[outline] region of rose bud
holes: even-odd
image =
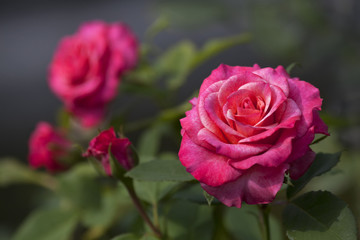
[[[30,166],[34,168],[44,167],[50,172],[56,172],[64,170],[67,168],[66,164],[62,160],[66,157],[70,150],[71,144],[65,137],[62,132],[54,129],[49,123],[45,122],[39,122],[31,136],[29,140],[29,151],[28,158]]]
[[[131,143],[128,138],[119,138],[117,137],[113,128],[103,131],[97,136],[91,140],[89,146],[87,150],[83,155],[85,157],[93,157],[100,161],[107,175],[112,176],[112,168],[111,170],[109,151],[110,151],[112,155],[122,168],[126,170],[130,170],[135,164],[135,162],[131,148]]]
[[[317,88],[310,84],[297,78],[291,78],[282,66],[275,68],[260,68],[257,64],[252,67],[247,67],[220,65],[202,83],[198,97],[191,100],[193,106],[191,110],[186,113],[186,117],[180,120],[182,128],[182,140],[179,155],[180,161],[195,178],[200,181],[202,188],[228,206],[241,207],[242,201],[251,204],[266,204],[272,201],[282,185],[287,171],[292,179],[296,179],[303,175],[314,160],[315,154],[309,147],[316,133],[328,134],[327,127],[320,118],[318,112],[321,108],[322,102]]]
[[[115,97],[120,80],[120,76],[126,71],[131,69],[136,65],[138,57],[138,44],[134,35],[128,27],[122,23],[114,23],[110,24],[100,21],[95,21],[84,23],[74,35],[63,38],[57,48],[50,66],[49,77],[49,84],[52,91],[64,102],[66,110],[76,117],[84,127],[91,127],[100,123],[105,116],[107,104]]]

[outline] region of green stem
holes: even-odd
[[[224,222],[224,218],[226,209],[224,206],[220,205],[214,206],[216,205],[212,206],[213,210],[214,227],[213,232],[212,240],[218,240],[216,239],[227,240],[233,240],[234,238],[227,229]]]
[[[159,222],[158,211],[158,206],[156,201],[153,205],[153,221],[155,226],[158,226]]]
[[[264,232],[263,236],[264,240],[271,240],[270,229],[269,219],[270,209],[270,205],[266,204],[262,204],[264,205],[258,205],[259,208],[262,214],[262,217],[261,222],[263,226],[263,232]]]
[[[162,235],[160,231],[152,222],[145,211],[139,199],[136,194],[132,185],[124,184],[129,194],[129,195],[133,202],[136,208],[145,222],[151,229],[157,237],[162,238]]]

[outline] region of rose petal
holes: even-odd
[[[210,148],[210,146],[206,145],[202,141],[198,140],[197,134],[204,127],[201,122],[200,119],[196,105],[194,105],[192,109],[186,112],[186,117],[179,120],[182,127],[182,136],[186,133],[191,140],[195,143],[202,146]],[[191,103],[196,104],[197,101],[191,101],[193,102]]]
[[[236,131],[244,137],[238,141],[237,142],[237,143],[242,141],[242,140],[247,138],[248,136],[252,136],[258,134],[265,130],[261,127],[254,127],[254,126],[243,123],[237,120],[236,116],[233,115],[231,111],[228,111],[226,115],[227,119],[233,120],[232,121],[235,126]]]
[[[295,180],[302,176],[310,166],[315,158],[316,155],[309,147],[308,150],[305,154],[305,155],[298,159],[294,161],[290,164],[290,170],[289,168],[290,177]]]
[[[224,141],[226,141],[226,139],[223,133],[219,128],[220,127],[216,124],[220,122],[219,121],[218,117],[215,112],[215,116],[212,118],[209,117],[207,110],[211,109],[210,113],[214,113],[214,109],[218,106],[217,95],[217,93],[216,93],[219,89],[223,82],[220,81],[215,83],[208,88],[201,96],[199,95],[198,109],[198,113],[200,118],[200,120],[203,126],[208,129],[215,134]],[[215,120],[218,122],[214,123],[214,121]],[[207,107],[204,107],[206,103]]]
[[[283,66],[279,65],[281,66],[278,66],[275,70],[277,73],[285,77],[285,78],[289,78],[290,77],[286,70]]]
[[[291,99],[287,99],[286,102],[286,109],[279,124],[277,126],[273,126],[266,131],[259,133],[259,134],[248,137],[241,140],[238,142],[244,143],[251,142],[255,142],[266,138],[272,135],[277,131],[283,128],[293,128],[296,122],[300,119],[301,115],[301,113],[295,102]]]
[[[234,129],[226,123],[224,121],[225,119],[218,118],[220,114],[224,118],[221,107],[219,106],[218,97],[218,93],[213,93],[208,95],[206,99],[202,102],[204,102],[201,109],[201,105],[199,105],[199,112],[203,112],[203,119],[208,118],[207,122],[211,122],[212,123],[211,128],[209,127],[206,128],[218,136],[224,141],[222,142],[238,142],[238,140],[246,136],[244,136],[244,135]],[[210,126],[210,124],[207,125]],[[215,125],[215,127],[212,126]]]
[[[233,144],[225,143],[221,141],[212,133],[206,129],[201,129],[198,134],[199,141],[200,140],[204,141],[214,147],[215,151],[217,154],[225,156],[232,159],[230,160],[231,162],[233,158],[234,159],[242,159],[251,156],[259,154],[267,150],[272,146],[268,144]]]
[[[277,69],[267,68],[263,68],[252,72],[260,76],[266,81],[270,84],[279,87],[283,92],[285,96],[288,96],[289,94],[289,90],[288,77],[283,75],[283,72],[281,71],[278,72]]]
[[[112,57],[110,63],[113,66],[108,69],[112,71],[108,74],[112,74],[116,78],[121,72],[134,68],[138,60],[138,53],[137,49],[138,43],[135,37],[132,33],[130,29],[125,24],[121,23],[114,23],[109,25],[108,34],[108,38],[112,52]]]
[[[301,158],[303,155],[307,153],[309,148],[309,144],[313,141],[315,133],[314,132],[314,126],[308,129],[308,130],[303,136],[299,137],[296,138],[293,142],[293,150],[291,156],[289,156],[288,161],[288,163],[290,163],[297,159]]]
[[[243,85],[251,82],[255,83],[256,82],[263,83],[264,81],[258,76],[250,72],[246,71],[247,72],[240,72],[236,75],[230,77],[225,81],[223,83],[219,91],[219,102],[222,107],[227,101],[229,96],[233,93],[237,91]]]
[[[319,90],[309,83],[302,81],[294,79],[289,79],[290,92],[289,97],[295,101],[299,108],[302,113],[303,117],[301,120],[301,124],[299,124],[298,129],[298,136],[304,135],[313,122],[313,116],[314,118],[313,110],[321,110],[322,99],[320,97]],[[320,128],[325,128],[321,123],[317,122]]]
[[[267,123],[269,122],[268,119],[272,117],[275,111],[286,101],[286,97],[281,89],[276,86],[272,85],[270,85],[271,93],[271,103],[269,104],[267,104],[265,111],[268,111],[261,121],[260,121],[255,125],[257,126],[264,125],[265,121]],[[268,107],[268,106],[271,106],[269,110]],[[273,123],[273,120],[270,122]]]
[[[118,161],[122,167],[123,167],[127,170],[130,170],[133,166],[134,165],[133,160],[130,156],[129,148],[131,144],[130,140],[126,138],[121,139],[117,138],[116,138],[112,140],[111,147],[111,151],[114,156]]]
[[[181,162],[186,168],[186,170],[194,176],[198,180],[210,186],[219,186],[227,182],[232,181],[238,178],[240,174],[240,172],[229,165],[227,157],[222,156],[212,152],[207,149],[196,144],[188,137],[186,133],[184,133],[179,152],[179,158]]]
[[[320,133],[325,135],[329,135],[328,130],[328,126],[324,123],[322,119],[320,118],[319,113],[317,110],[313,110],[313,123],[315,127],[314,133]]]
[[[234,206],[240,208],[243,201],[249,204],[266,204],[272,202],[282,185],[284,177],[284,174],[287,169],[288,165],[282,165],[277,168],[272,168],[257,166],[257,165],[249,169],[248,169],[244,175],[240,176],[237,180],[230,182],[218,187],[214,187],[207,185],[203,183],[201,185],[204,190],[215,197],[227,206],[229,207]]]
[[[282,134],[276,142],[272,143],[272,147],[268,145],[267,151],[261,154],[255,154],[243,160],[231,159],[230,163],[234,168],[244,170],[250,168],[256,164],[266,167],[277,167],[286,162],[292,151],[292,141],[296,135],[296,131],[292,130],[286,130]]]
[[[210,86],[216,82],[228,79],[232,76],[239,74],[241,74],[245,71],[247,71],[251,72],[259,68],[256,64],[254,67],[250,67],[230,66],[224,64],[220,64],[218,68],[214,69],[210,75],[203,82],[200,88],[199,96],[201,96],[206,89]]]

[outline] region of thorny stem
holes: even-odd
[[[140,202],[140,201],[135,192],[133,187],[126,184],[124,184],[134,204],[136,208],[139,212],[142,218],[143,218],[146,223],[152,230],[157,237],[162,238],[162,235],[160,231],[152,222],[146,213]]]

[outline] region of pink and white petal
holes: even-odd
[[[284,174],[287,169],[288,165],[282,165],[276,168],[270,168],[258,166],[255,166],[247,170],[245,174],[244,174],[234,181],[229,182],[223,185],[216,187],[209,186],[203,183],[201,185],[204,190],[229,207],[236,206],[234,207],[240,208],[243,201],[249,204],[266,204],[272,202],[283,184]]]
[[[228,158],[220,155],[194,143],[185,133],[182,140],[179,152],[179,158],[181,162],[186,168],[187,171],[194,176],[195,179],[208,185],[213,187],[220,186],[225,183],[236,179],[240,176],[241,172],[235,169],[228,164]]]
[[[245,170],[250,168],[255,165],[260,165],[266,167],[277,167],[285,163],[290,155],[292,151],[292,142],[296,135],[296,132],[292,130],[284,130],[281,135],[273,146],[269,147],[267,151],[263,153],[258,155],[254,155],[248,158],[242,160],[232,159],[230,160],[230,164],[235,168],[241,170]]]
[[[210,122],[216,126],[209,125],[208,123],[206,128],[222,139],[225,143],[225,141],[232,143],[238,142],[240,138],[241,139],[245,137],[245,136],[238,132],[230,126],[226,120],[218,101],[218,93],[212,93],[207,96],[201,109],[199,105],[199,111],[203,112],[203,119],[207,118],[210,119],[206,122]]]
[[[267,150],[272,146],[268,144],[233,144],[225,143],[221,141],[212,133],[206,129],[201,129],[198,134],[198,138],[203,141],[206,142],[214,148],[216,154],[224,156],[231,159],[242,159],[247,158],[247,157],[259,154]]]
[[[286,76],[285,77],[281,71],[279,73],[276,69],[268,68],[265,68],[252,72],[260,76],[266,81],[270,84],[279,87],[283,92],[286,97],[289,95],[289,88],[288,79]]]
[[[238,142],[242,143],[253,142],[261,140],[266,138],[272,135],[277,131],[284,128],[286,129],[294,127],[296,122],[300,119],[301,115],[301,113],[295,102],[291,99],[287,99],[286,102],[286,109],[279,124],[276,126],[270,128],[266,131],[260,133],[243,139]]]
[[[219,91],[219,101],[221,106],[222,106],[226,103],[228,98],[232,93],[236,92],[239,88],[245,84],[253,82],[253,83],[257,82],[262,83],[264,82],[260,77],[248,71],[242,71],[244,72],[240,72],[236,75],[230,77],[225,81],[224,82]]]
[[[278,109],[287,99],[283,92],[279,87],[272,85],[270,86],[271,92],[271,96],[270,94],[271,103],[269,104],[267,104],[267,106],[264,111],[268,111],[261,121],[258,122],[256,126],[258,126],[263,125],[266,121],[266,123],[270,121],[267,120],[272,117],[275,111],[279,110]],[[268,110],[268,106],[271,106],[270,110],[269,108]]]
[[[238,143],[248,138],[248,136],[252,136],[264,131],[264,128],[260,127],[255,127],[238,121],[231,111],[228,111],[226,116],[228,120],[229,119],[232,120],[232,121],[235,126],[236,131],[243,136],[245,137],[241,139],[238,142]]]
[[[201,95],[199,95],[198,110],[200,120],[203,126],[208,129],[223,140],[226,141],[226,139],[223,133],[219,128],[216,123],[214,123],[213,119],[209,117],[209,115],[205,106],[206,103],[208,109],[209,108],[215,108],[218,104],[217,98],[218,97],[213,94],[217,95],[219,93],[217,93],[223,82],[217,82],[207,88],[205,92]],[[214,118],[218,120],[218,116],[214,116],[216,117]]]
[[[305,154],[305,155],[298,159],[297,159],[290,164],[290,170],[289,168],[290,177],[295,180],[301,177],[311,165],[313,162],[315,158],[316,154],[308,147],[308,151]]]
[[[252,71],[257,69],[257,66],[251,67],[229,66],[224,64],[220,64],[218,68],[214,69],[210,75],[204,80],[200,88],[199,96],[201,96],[203,93],[208,87],[216,82],[228,79],[232,76],[240,74],[246,71],[252,72]]]

